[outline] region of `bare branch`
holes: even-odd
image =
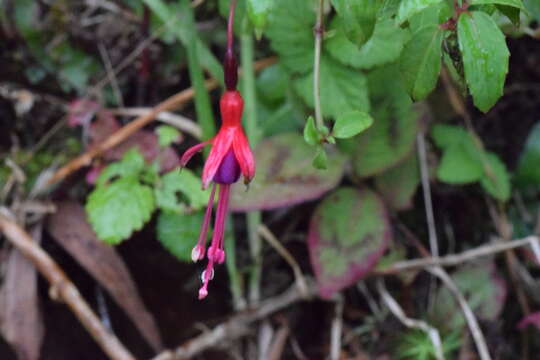
[[[111,359],[118,360],[136,360],[133,356],[114,335],[106,330],[88,304],[84,300],[75,286],[59,266],[54,261],[37,243],[33,242],[29,234],[8,217],[0,212],[0,230],[11,243],[28,259],[33,263],[41,274],[48,280],[51,285],[51,293],[67,304],[82,324],[102,349]]]

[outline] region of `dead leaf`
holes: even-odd
[[[57,205],[57,212],[48,218],[47,229],[54,239],[90,273],[99,284],[105,288],[115,301],[128,315],[144,337],[156,352],[161,350],[163,346],[155,320],[146,308],[138,292],[135,284],[124,262],[116,252],[114,248],[109,246],[98,240],[95,234],[86,220],[86,214],[83,207],[75,202],[62,202]]]
[[[16,352],[19,360],[38,360],[40,356],[40,350],[44,335],[44,327],[39,305],[37,289],[37,273],[33,264],[29,261],[14,247],[5,251],[5,260],[3,268],[4,280],[0,289],[0,330],[3,336]],[[40,241],[41,235],[41,226],[36,226],[32,233],[35,241]]]

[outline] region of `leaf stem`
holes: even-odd
[[[313,77],[314,81],[313,86],[314,96],[315,118],[317,128],[320,130],[324,127],[324,122],[322,114],[320,96],[320,65],[321,49],[322,39],[324,31],[323,17],[324,5],[324,0],[319,0],[319,5],[317,13],[317,21],[314,29],[315,39],[314,64],[314,75]]]

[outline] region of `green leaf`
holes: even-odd
[[[324,170],[319,170],[313,167],[312,163],[313,155],[313,147],[307,144],[303,138],[295,133],[285,133],[265,139],[255,149],[254,155],[257,160],[257,174],[247,190],[242,186],[233,186],[231,192],[231,208],[235,211],[262,210],[271,209],[292,205],[319,198],[323,194],[337,186],[343,174],[345,162],[345,158],[330,147],[327,154],[328,158],[328,168]]]
[[[247,14],[249,19],[254,27],[255,33],[258,39],[260,39],[267,25],[268,15],[272,8],[274,1],[272,0],[247,0]]]
[[[382,196],[386,204],[394,210],[406,210],[412,207],[412,200],[419,184],[420,180],[420,176],[416,154],[413,154],[397,165],[391,168],[379,175],[375,178],[375,185],[377,190]]]
[[[181,133],[175,128],[171,126],[165,125],[161,125],[155,130],[158,137],[158,140],[159,146],[163,148],[168,146],[175,142],[177,142],[181,136]]]
[[[492,321],[496,320],[504,307],[507,293],[507,284],[497,270],[493,262],[484,260],[474,262],[469,265],[462,266],[452,274],[452,278],[461,292],[464,296],[468,304],[479,319],[487,321]],[[456,330],[466,325],[466,323],[459,305],[447,287],[439,287],[433,303],[434,305],[429,314],[430,323],[440,329],[449,330]]]
[[[497,10],[508,18],[515,26],[519,26],[520,22],[520,15],[521,11],[519,8],[503,5],[497,5]]]
[[[358,110],[368,112],[369,108],[368,91],[366,78],[361,72],[353,70],[340,64],[328,57],[323,55],[321,58],[320,75],[320,96],[323,115],[336,118],[342,113],[354,110]],[[306,103],[312,107],[314,106],[313,97],[313,74],[312,72],[294,81],[294,88]]]
[[[485,158],[488,164],[484,164],[484,175],[481,180],[481,184],[485,191],[497,199],[504,202],[510,198],[511,192],[511,188],[509,175],[505,165],[498,157],[498,156],[492,153],[487,153]]]
[[[294,72],[303,73],[310,72],[313,66],[314,50],[314,42],[313,29],[316,19],[316,2],[300,0],[276,0],[272,11],[270,15],[266,33],[271,41],[271,46],[280,56],[281,62],[285,67]]]
[[[332,4],[339,16],[337,18],[342,24],[345,37],[354,45],[356,46],[364,44],[372,35],[374,30],[378,11],[381,6],[381,1],[345,0],[331,0]]]
[[[396,65],[392,65],[372,71],[369,76],[369,83],[374,109],[371,114],[374,120],[373,125],[354,139],[357,144],[351,158],[354,174],[359,177],[368,177],[379,173],[397,164],[402,160],[412,151],[418,126],[417,116],[412,110],[412,102],[399,80],[399,70]]]
[[[441,3],[442,0],[408,0],[404,1],[401,1],[396,20],[400,25],[415,14],[421,11],[429,6]]]
[[[328,167],[328,160],[326,152],[324,146],[318,146],[316,154],[312,162],[313,167],[317,169],[326,170]]]
[[[314,145],[318,144],[320,140],[320,136],[314,122],[314,118],[311,116],[309,116],[306,122],[303,133],[304,139],[309,145]]]
[[[419,100],[424,99],[436,86],[440,71],[441,65],[441,55],[442,43],[444,36],[443,31],[438,25],[432,25],[423,27],[415,33],[405,47],[400,58],[400,69],[409,93],[414,99]]]
[[[504,36],[492,18],[483,12],[467,12],[461,14],[458,21],[458,39],[464,65],[466,81],[473,97],[474,103],[482,112],[487,112],[496,102],[502,96],[505,79],[508,69],[509,53]]]
[[[352,112],[343,113],[337,117],[332,132],[333,136],[337,138],[349,138],[354,136],[360,133],[368,128],[373,124],[373,120],[370,115],[364,112],[356,111],[350,111]]]
[[[186,201],[178,198],[178,193],[182,193],[189,202],[189,209],[196,210],[200,209],[206,206],[209,200],[210,190],[202,190],[200,179],[187,169],[173,170],[162,177],[160,183],[155,188],[156,205],[164,210],[175,212],[184,212],[187,210]]]
[[[157,225],[157,237],[161,244],[172,254],[181,261],[187,262],[191,262],[191,251],[197,242],[203,221],[204,213],[201,211],[189,214],[184,214],[165,212],[161,212],[158,218]]]
[[[475,153],[474,145],[470,142],[464,142],[462,143],[455,144],[445,149],[441,162],[437,170],[437,176],[439,180],[451,184],[465,184],[478,181],[482,178],[484,173],[482,163],[479,157]]]
[[[453,145],[458,144],[464,141],[469,141],[470,137],[469,133],[461,127],[457,126],[442,124],[437,124],[432,128],[431,135],[436,145],[440,148],[444,149]]]
[[[131,236],[134,231],[140,230],[143,226],[150,218],[155,207],[152,189],[148,186],[140,184],[135,176],[127,176],[113,182],[113,183],[96,187],[87,199],[86,210],[88,215],[88,219],[98,237],[103,241],[110,244],[117,244]]]
[[[540,124],[536,124],[530,132],[524,148],[520,156],[516,179],[518,184],[523,185],[540,185]]]
[[[289,85],[289,77],[281,65],[279,63],[268,67],[262,70],[259,75],[256,82],[257,90],[265,100],[272,103],[277,102],[285,98]]]
[[[536,21],[540,21],[540,1],[538,0],[524,0],[524,4],[525,8]]]
[[[336,292],[355,283],[367,275],[374,268],[390,242],[391,234],[388,217],[384,205],[377,195],[368,189],[340,188],[324,199],[315,210],[310,222],[308,237],[308,244],[311,262],[317,280],[320,296],[325,297],[330,297]]]
[[[336,33],[325,42],[325,46],[334,58],[347,65],[362,69],[368,69],[389,63],[397,59],[402,51],[404,43],[406,39],[407,32],[397,26],[393,20],[389,19],[383,19],[378,21],[375,26],[374,32],[370,39],[360,48],[348,39],[347,39],[340,23],[340,18],[336,18],[331,24],[331,29],[335,29]]]
[[[469,0],[469,4],[471,5],[475,5],[492,4],[509,6],[525,10],[522,0]]]
[[[426,26],[435,25],[439,25],[445,22],[452,16],[453,12],[453,7],[450,7],[446,1],[444,1],[437,4],[429,6],[426,8],[420,11],[408,19],[410,29],[414,33],[421,29],[422,27]]]
[[[143,157],[137,148],[133,148],[125,153],[120,161],[111,164],[106,167],[101,173],[96,182],[96,186],[102,186],[108,182],[112,179],[116,177],[124,177],[128,176],[137,178],[144,169],[145,167],[145,162]]]

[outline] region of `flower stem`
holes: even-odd
[[[188,23],[189,33],[190,40],[187,45],[187,54],[189,73],[192,84],[195,91],[195,107],[197,115],[197,118],[202,130],[202,139],[206,140],[210,138],[215,134],[216,130],[209,94],[204,83],[204,77],[197,51],[197,43],[195,40],[196,32],[193,11],[191,8],[188,0],[182,1],[183,9],[187,14],[186,18]]]
[[[226,262],[225,262],[230,281],[230,288],[233,298],[233,306],[236,311],[240,311],[246,309],[246,302],[243,296],[243,291],[241,279],[236,263],[236,244],[234,236],[233,224],[231,214],[227,218],[226,230],[228,229],[225,234],[224,245],[227,258]]]
[[[251,147],[254,148],[259,140],[259,131],[257,126],[256,95],[254,68],[253,64],[254,60],[253,39],[251,32],[245,30],[241,36],[241,53],[242,75],[242,92],[245,100],[245,122],[246,134],[249,140]],[[258,211],[254,211],[247,214],[247,228],[248,238],[253,266],[250,274],[249,285],[249,299],[251,304],[254,305],[258,303],[260,299],[260,280],[262,272],[262,261],[261,257],[262,243],[261,239],[258,233],[258,229],[261,222],[261,213]]]
[[[313,86],[314,96],[315,118],[317,128],[320,130],[324,127],[324,122],[322,114],[321,106],[320,93],[320,65],[321,49],[322,39],[324,32],[323,16],[324,6],[324,0],[319,0],[319,5],[317,13],[317,21],[314,29],[315,37],[314,65]]]

